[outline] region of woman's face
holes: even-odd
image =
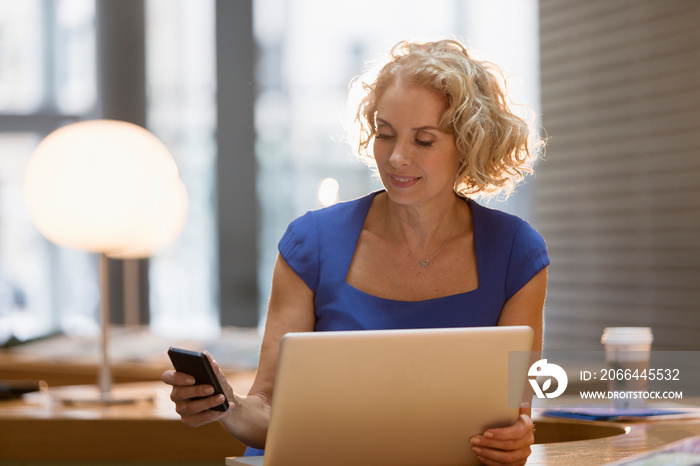
[[[374,141],[374,156],[382,182],[392,200],[401,204],[416,205],[435,200],[447,199],[443,196],[454,196],[453,188],[457,175],[460,157],[453,135],[440,131],[439,123],[448,106],[442,97],[426,89],[397,82],[387,89],[377,102],[377,114],[376,118],[377,130]]]

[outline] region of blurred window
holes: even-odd
[[[31,339],[55,332],[90,333],[96,330],[96,310],[99,299],[95,257],[88,254],[56,247],[43,238],[32,224],[25,207],[22,183],[26,165],[32,152],[41,139],[56,128],[90,114],[96,105],[94,0],[22,0],[0,0],[0,345]]]
[[[151,258],[149,262],[149,304],[151,329],[158,333],[186,337],[207,337],[219,332],[216,212],[216,123],[215,6],[213,0],[148,0],[146,4],[147,84],[147,103],[148,127],[169,149],[173,155],[188,193],[189,207],[187,222],[183,231],[174,244]]]

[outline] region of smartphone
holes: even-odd
[[[214,389],[214,394],[212,396],[220,394],[225,395],[207,356],[207,355],[201,352],[196,352],[179,348],[169,347],[168,354],[174,367],[177,372],[185,373],[194,377],[196,385],[211,385]],[[229,406],[227,398],[223,403],[210,409],[221,411],[227,411]],[[193,399],[200,399],[206,397],[199,397]]]

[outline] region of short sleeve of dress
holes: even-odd
[[[320,262],[319,257],[318,231],[312,211],[307,213],[291,222],[278,244],[278,249],[282,257],[287,263],[299,276],[311,290],[315,292],[318,284]]]
[[[523,221],[515,234],[512,247],[506,278],[506,301],[516,293],[536,275],[549,265],[550,261],[546,245],[542,236],[533,228],[528,223]]]

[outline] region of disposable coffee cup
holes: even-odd
[[[601,341],[605,346],[607,370],[604,376],[607,380],[608,388],[608,398],[612,398],[614,409],[634,409],[643,408],[645,404],[645,393],[647,389],[647,373],[649,369],[650,350],[653,339],[651,328],[645,327],[609,327],[604,330]]]

